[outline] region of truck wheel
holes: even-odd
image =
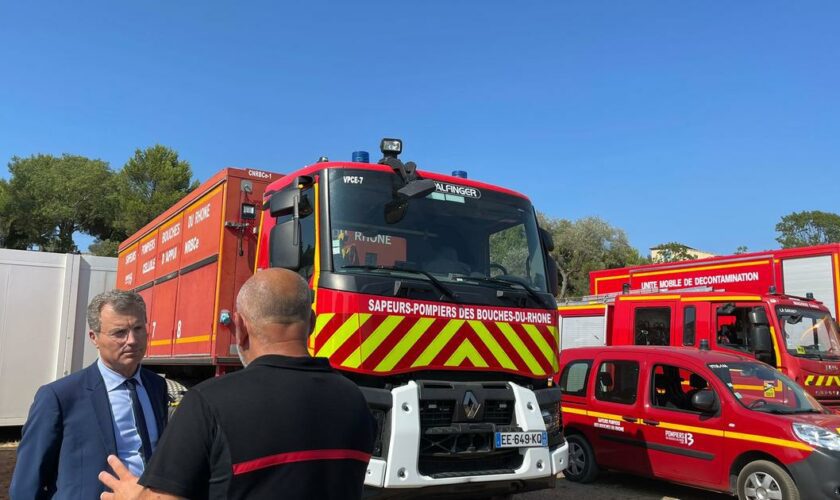
[[[767,499],[790,500],[799,500],[800,496],[797,488],[791,476],[781,467],[773,462],[762,460],[757,460],[746,465],[739,474],[737,482],[737,492],[739,500],[762,500]]]
[[[582,435],[574,434],[567,437],[569,449],[569,462],[567,467],[563,473],[566,479],[574,482],[587,483],[592,482],[597,477],[599,470],[592,447]]]
[[[181,400],[188,389],[185,385],[173,379],[165,378],[168,397],[168,415],[170,419],[180,403]]]

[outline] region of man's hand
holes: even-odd
[[[100,495],[101,500],[132,500],[139,499],[144,490],[143,486],[137,484],[138,478],[132,474],[118,458],[113,455],[109,455],[107,459],[108,463],[117,476],[115,477],[107,472],[103,471],[99,474],[98,478],[105,486],[114,492],[104,492]]]

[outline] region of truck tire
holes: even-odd
[[[738,475],[737,486],[737,493],[739,500],[761,500],[770,498],[786,500],[799,500],[800,496],[795,483],[787,471],[775,463],[764,460],[757,460],[746,465]]]
[[[173,379],[165,378],[168,398],[168,417],[171,419],[181,400],[188,389],[185,385]]]
[[[595,480],[599,472],[599,468],[595,459],[594,451],[584,436],[577,434],[567,435],[567,440],[569,448],[569,462],[567,467],[563,472],[565,478],[573,482],[588,483]]]

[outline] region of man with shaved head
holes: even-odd
[[[155,498],[216,498],[361,499],[366,466],[373,449],[375,424],[362,394],[356,385],[332,370],[327,359],[309,357],[307,339],[314,326],[309,287],[298,274],[283,269],[269,269],[258,272],[242,286],[237,297],[234,321],[237,348],[245,369],[198,385],[186,394],[139,482],[113,455],[108,460],[118,477],[102,472],[99,479],[115,493],[103,493],[102,499]]]

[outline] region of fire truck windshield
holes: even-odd
[[[329,171],[329,212],[333,266],[337,273],[363,273],[375,270],[398,273],[400,268],[430,274],[446,287],[485,285],[490,280],[501,288],[527,289],[529,295],[547,291],[546,268],[540,244],[534,211],[529,201],[516,196],[454,183],[436,182],[436,191],[423,198],[400,200],[395,192],[402,187],[401,179],[393,173],[365,170],[335,169]],[[394,205],[399,205],[400,214],[393,216]],[[421,280],[424,275],[415,273]]]
[[[782,328],[787,349],[791,354],[804,357],[831,358],[835,359],[840,357],[840,341],[836,324],[828,312],[802,307],[776,306],[779,322]]]

